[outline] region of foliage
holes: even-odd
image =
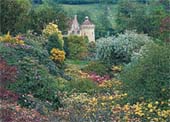
[[[28,29],[32,30],[37,33],[40,34],[41,34],[42,31],[41,31],[44,27],[44,25],[49,24],[47,23],[53,22],[58,25],[59,25],[60,30],[65,31],[67,29],[68,25],[67,23],[68,19],[65,12],[61,7],[56,4],[45,2],[47,3],[42,4],[32,8],[29,12],[28,17],[27,15],[27,20],[24,20],[29,22],[26,22],[26,25],[30,25],[28,27]]]
[[[0,36],[0,42],[8,43],[15,44],[24,45],[24,43],[23,39],[21,35],[17,35],[16,37],[12,37],[9,32],[4,36]]]
[[[100,61],[93,61],[89,62],[89,64],[83,68],[82,67],[82,71],[89,73],[95,73],[102,76],[105,75],[109,74],[109,67],[107,65]]]
[[[19,73],[18,74],[17,82],[13,84],[10,84],[9,88],[21,95],[26,94],[24,95],[31,94],[36,98],[43,101],[44,102],[49,101],[51,105],[48,107],[56,108],[60,106],[60,102],[58,97],[56,94],[57,90],[57,86],[55,85],[55,81],[56,81],[53,75],[59,75],[59,70],[58,68],[53,61],[49,59],[49,55],[47,50],[43,49],[42,45],[45,41],[40,37],[35,37],[32,35],[29,36],[24,40],[26,40],[26,44],[24,46],[20,45],[16,45],[0,43],[0,51],[1,55],[8,61],[9,64],[17,65]],[[29,105],[24,102],[25,99],[21,97],[20,102],[23,105]]]
[[[44,33],[46,37],[47,35],[47,37],[53,34],[53,33],[57,33],[58,34],[58,38],[61,40],[63,40],[63,38],[61,32],[60,30],[59,32],[58,25],[51,23],[49,23],[43,30],[43,35]]]
[[[91,18],[91,15],[89,11],[87,10],[83,10],[85,11],[77,11],[76,14],[78,18],[77,18],[79,23],[82,24],[84,21],[86,16],[89,16],[87,17]],[[73,18],[73,17],[72,16],[72,18]]]
[[[101,3],[106,3],[104,2],[111,3],[117,3],[118,0],[110,0],[104,1],[106,0],[80,0],[82,1],[78,0],[54,0],[54,1],[65,4],[88,4]]]
[[[43,115],[42,115],[39,113],[34,109],[30,109],[24,108],[19,105],[15,102],[16,103],[10,103],[6,100],[2,100],[4,101],[1,101],[0,117],[0,120],[2,120],[2,122],[25,122],[23,121],[28,122],[47,122],[49,121],[48,118]]]
[[[1,20],[0,18],[1,27],[0,32],[4,34],[8,32],[9,31],[13,33],[13,34],[18,32],[17,24],[18,24],[23,21],[20,20],[21,16],[25,16],[23,15],[27,14],[28,10],[30,9],[31,5],[29,0],[1,0],[1,5],[0,3],[1,8],[0,6],[1,9],[0,14],[1,12],[0,16]]]
[[[89,79],[84,79],[77,78],[73,79],[65,84],[64,90],[70,92],[70,93],[73,92],[77,92],[81,93],[85,92],[88,93],[92,93],[96,91],[97,89],[97,84],[95,83]]]
[[[72,36],[72,35],[68,37],[67,42],[66,42],[68,46],[67,49],[68,47],[68,53],[69,51],[68,57],[71,59],[81,59],[79,60],[84,59],[86,59],[88,51],[87,45],[88,43],[87,38],[79,36]]]
[[[49,52],[53,49],[51,48],[57,48],[61,50],[63,50],[63,47],[64,41],[59,39],[58,36],[58,34],[56,33],[54,33],[48,37],[48,40],[45,46],[49,53],[51,53]]]
[[[91,62],[91,60],[95,60],[96,54],[96,43],[92,42],[91,41],[88,45],[88,58]]]
[[[56,48],[54,48],[51,50],[51,54],[50,58],[55,61],[59,61],[60,63],[64,61],[65,57],[65,52],[60,50]]]
[[[29,57],[34,57],[36,61],[37,60],[38,60],[40,64],[45,66],[45,68],[46,66],[51,75],[52,74],[56,76],[57,75],[59,75],[59,69],[51,59],[49,59],[50,55],[46,49],[44,49],[44,47],[48,41],[44,36],[36,36],[32,34],[28,33],[25,38],[25,45],[24,49],[18,48],[22,50],[14,51],[15,53],[13,54],[18,54],[16,58],[20,58],[25,56],[26,54]]]
[[[15,82],[17,77],[17,67],[15,66],[9,66],[5,60],[1,57],[1,54],[0,56],[0,87],[1,85],[0,90],[0,96],[1,100],[4,99],[9,99],[7,100],[12,99],[10,100],[14,101],[18,99],[18,95],[17,95],[14,93],[6,89],[9,84]]]
[[[170,30],[170,16],[169,16],[165,17],[165,18],[161,20],[160,30],[161,34],[161,39],[164,39],[164,41],[169,42],[170,42],[170,34],[169,36]]]
[[[98,21],[96,23],[96,33],[95,31],[96,38],[108,36],[112,35],[113,33],[112,20],[111,22],[109,16],[112,16],[109,14],[111,14],[109,10],[109,8],[107,4],[106,3],[104,7],[103,5],[103,9],[104,9],[102,13],[98,18]]]
[[[52,23],[50,23],[44,28],[43,33],[48,39],[48,41],[46,45],[47,50],[50,52],[52,49],[53,48],[57,48],[61,50],[63,50],[64,42],[62,34],[60,30],[59,30],[57,25]]]
[[[158,100],[168,100],[170,96],[169,95],[168,93],[170,89],[170,77],[169,79],[170,73],[170,57],[169,44],[165,45],[159,45],[153,44],[146,47],[145,50],[142,50],[142,55],[138,60],[133,62],[126,66],[124,70],[121,74],[121,78],[123,82],[124,80],[126,92],[128,88],[128,91],[129,96],[128,99],[132,102],[134,102],[139,101],[145,99]]]
[[[146,33],[150,36],[151,36],[155,38],[159,38],[163,40],[166,40],[167,38],[166,34],[164,35],[160,29],[162,30],[161,26],[164,19],[168,17],[169,13],[164,7],[163,3],[159,1],[151,1],[147,3],[147,1],[146,0],[146,5],[137,3],[135,2],[128,1],[124,1],[119,3],[117,18],[116,20],[117,24],[117,28],[119,31],[123,31],[127,29],[129,30],[133,30],[135,29],[140,33]],[[166,27],[170,26],[168,25],[170,24],[166,24]],[[164,23],[166,23],[165,21]],[[168,21],[167,23],[169,23]]]
[[[9,66],[5,60],[3,60],[3,59],[0,55],[0,73],[1,71],[0,76],[1,79],[0,80],[1,86],[3,86],[7,84],[9,83],[7,82],[11,82],[9,81],[14,82],[16,80],[17,70],[18,69],[14,66]]]
[[[114,37],[100,38],[102,39],[97,40],[96,48],[97,56],[96,55],[97,59],[98,59],[108,63],[109,64],[116,64],[129,63],[131,61],[131,57],[141,50],[139,49],[146,44],[151,43],[152,43],[151,39],[146,35],[142,34],[138,34],[135,32],[131,31],[127,31],[123,34],[118,34],[116,38],[116,36]]]
[[[48,24],[50,22],[55,21],[55,23],[59,24],[59,28],[63,31],[65,31],[66,30],[68,25],[67,23],[68,19],[65,13],[62,8],[55,4],[50,4],[47,2],[41,5],[31,5],[31,1],[29,0],[2,0],[1,3],[1,18],[2,18],[0,22],[1,22],[1,33],[5,34],[6,33],[9,31],[13,33],[11,34],[16,34],[19,32],[24,33],[28,31],[28,30],[32,30],[37,33],[40,34],[41,34],[41,30],[43,29],[44,25]],[[57,19],[57,23],[56,21]]]

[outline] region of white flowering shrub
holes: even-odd
[[[97,55],[97,59],[101,60],[110,64],[115,64],[128,63],[131,61],[132,57],[135,58],[137,58],[140,54],[140,48],[141,50],[143,46],[153,42],[147,35],[143,34],[138,34],[134,31],[127,31],[123,34],[118,34],[118,36],[103,38],[99,38],[101,39],[97,40],[96,49]]]

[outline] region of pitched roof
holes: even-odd
[[[85,20],[82,24],[83,25],[94,25],[89,19],[86,15]]]

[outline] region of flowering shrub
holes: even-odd
[[[8,101],[4,100],[2,101],[1,102],[0,116],[0,120],[3,122],[49,122],[48,118],[44,116],[39,113],[34,109],[30,109],[24,108],[19,105],[15,102],[16,103],[8,103]]]
[[[59,76],[59,69],[54,62],[50,59],[49,58],[50,56],[48,52],[43,46],[44,42],[45,42],[44,38],[32,36],[27,36],[25,37],[27,41],[25,42],[27,46],[26,48],[19,45],[14,45],[6,43],[0,43],[0,53],[4,59],[8,61],[10,63],[17,66],[18,71],[17,78],[17,82],[10,84],[9,89],[10,89],[21,95],[33,94],[34,98],[37,99],[42,102],[49,101],[51,107],[47,107],[50,108],[58,108],[59,104],[59,100],[57,94],[56,96],[57,87],[55,84],[55,79],[53,75],[57,76],[58,74]],[[21,105],[28,107],[32,106],[32,102],[30,106],[30,102],[26,100],[26,103],[24,98],[20,96],[19,99],[18,103]]]
[[[121,72],[122,71],[122,67],[120,66],[112,66],[112,68],[111,68],[113,72]]]
[[[129,94],[118,91],[115,87],[124,85],[121,81],[114,79],[110,80],[107,80],[100,84],[99,85],[100,88],[106,89],[111,88],[115,90],[112,91],[99,93],[99,92],[91,94],[85,93],[80,93],[74,92],[71,94],[64,93],[63,98],[62,96],[62,101],[65,106],[65,111],[69,112],[67,113],[65,117],[68,121],[74,120],[91,121],[133,121],[137,122],[146,121],[152,121],[156,122],[163,121],[168,121],[170,118],[170,113],[169,109],[170,101],[147,101],[137,102],[133,104],[127,103],[127,102],[123,104],[119,101],[123,101],[125,98],[129,97]]]
[[[97,59],[101,60],[110,64],[116,64],[125,63],[129,63],[131,61],[131,57],[136,53],[140,51],[141,47],[142,47],[147,44],[152,42],[150,38],[146,35],[142,34],[138,34],[135,32],[131,31],[127,31],[123,34],[118,34],[118,36],[117,37],[113,37],[101,38],[98,40],[97,41],[96,47],[97,49]]]
[[[45,28],[43,31],[43,33],[48,39],[48,43],[47,41],[46,47],[50,53],[51,49],[52,51],[52,48],[57,48],[61,50],[63,50],[64,44],[64,42],[63,37],[61,32],[58,28],[58,25],[51,23],[49,23]]]
[[[60,62],[60,63],[64,61],[65,57],[65,52],[60,50],[56,48],[53,48],[50,53],[51,53],[51,56],[50,57],[52,60]]]
[[[24,41],[23,40],[24,38],[22,36],[18,35],[16,37],[12,37],[9,32],[4,36],[0,37],[0,42],[8,43],[20,45],[24,45]]]
[[[169,36],[170,30],[170,16],[165,17],[163,20],[162,18],[160,29],[162,39],[163,39],[168,42],[170,42],[170,34]]]
[[[10,66],[6,63],[5,59],[4,61],[0,55],[0,86],[1,84],[0,91],[0,98],[3,99],[8,99],[6,98],[16,100],[18,99],[18,96],[14,93],[6,89],[7,85],[9,85],[10,82],[15,82],[17,74],[17,68],[14,66]]]
[[[58,25],[51,23],[49,23],[45,28],[43,31],[43,33],[47,36],[49,36],[55,33],[57,34],[60,40],[63,40],[63,37],[61,32],[58,28]]]
[[[113,110],[113,115],[116,116],[116,114],[118,118],[122,118],[120,117],[123,116],[123,119],[127,121],[133,120],[136,119],[139,121],[155,121],[153,122],[168,121],[170,118],[170,114],[168,113],[170,113],[169,109],[166,109],[159,107],[163,105],[166,106],[169,104],[167,103],[161,102],[155,101],[157,102],[140,102],[142,103],[136,102],[138,103],[132,104],[132,105],[128,103],[123,105],[122,107],[120,104],[115,104],[117,105],[113,106],[112,112]]]
[[[101,76],[94,73],[92,73],[88,75],[88,78],[95,82],[99,84],[101,84],[105,81],[110,79],[111,78],[107,75]]]
[[[13,82],[16,80],[17,70],[18,69],[14,66],[10,66],[6,63],[5,59],[4,61],[0,55],[0,81],[2,84],[2,81],[5,86],[6,84],[6,83],[10,81]]]
[[[115,105],[114,100],[118,99],[122,99],[122,98],[127,96],[127,94],[108,94],[110,93],[104,94],[96,94],[90,95],[86,93],[73,93],[73,94],[65,96],[62,101],[70,111],[70,113],[68,116],[68,117],[71,121],[73,119],[87,121],[91,120],[95,121],[100,120],[100,121],[104,120],[111,121],[116,119],[112,118],[112,110],[114,103]]]

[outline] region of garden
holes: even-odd
[[[5,122],[169,122],[170,120],[170,15],[170,0],[142,0],[126,1],[116,0],[105,2],[103,1],[85,0],[81,2],[77,0],[63,0],[63,4],[61,0],[2,0],[1,5],[0,49],[0,121]],[[96,41],[89,43],[88,37],[73,35],[66,36],[65,32],[69,27],[68,23],[71,14],[64,10],[69,5],[73,6],[76,5],[92,6],[101,5],[105,7],[112,5],[117,7],[116,14],[110,8],[108,14],[105,10],[105,18],[111,11],[114,16],[114,21],[110,20],[106,22],[113,22],[109,25],[101,23],[96,19]],[[85,14],[91,15],[89,11]],[[66,6],[63,9],[62,5]]]

